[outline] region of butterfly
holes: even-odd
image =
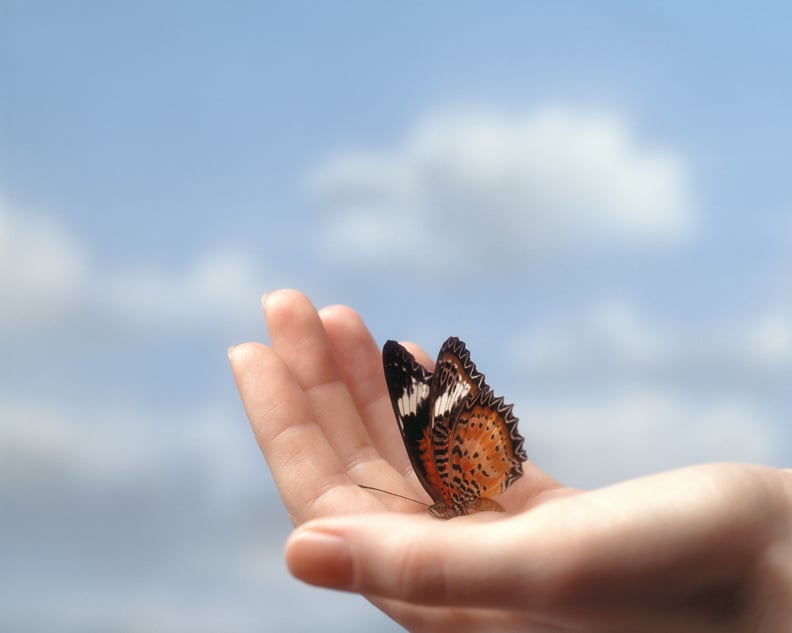
[[[450,518],[475,511],[504,509],[492,497],[501,493],[523,474],[522,463],[527,457],[523,448],[524,439],[517,431],[517,419],[502,397],[496,397],[471,359],[464,342],[455,337],[449,337],[441,347],[433,374],[423,368],[405,348],[395,341],[387,341],[383,348],[383,366],[391,402],[408,455],[418,479],[434,502],[428,511],[437,518]]]

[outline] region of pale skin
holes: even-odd
[[[527,461],[524,475],[499,499],[506,513],[485,512],[446,520],[431,518],[420,505],[358,487],[362,483],[430,502],[412,471],[395,422],[382,371],[380,349],[356,312],[336,305],[317,312],[305,296],[291,289],[268,294],[264,302],[271,347],[251,342],[229,349],[229,358],[250,423],[296,529],[286,543],[286,564],[297,578],[314,585],[360,593],[410,631],[452,632],[497,631],[616,633],[732,632],[761,633],[792,631],[792,471],[747,464],[708,464],[649,476],[590,491],[568,489]],[[433,361],[414,345],[407,347],[429,369]]]

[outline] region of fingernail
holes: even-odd
[[[227,349],[227,356],[230,358],[234,349],[238,346],[236,345],[230,345]]]
[[[346,589],[351,585],[353,577],[353,561],[351,551],[345,538],[335,534],[308,529],[296,532],[289,541],[286,548],[286,561],[290,571],[294,576],[309,584],[338,589]]]

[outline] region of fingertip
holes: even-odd
[[[228,346],[227,353],[230,363],[234,365],[250,360],[259,355],[269,347],[261,343],[249,342]]]
[[[287,542],[284,553],[287,566],[291,574],[306,583],[329,588],[347,590],[352,586],[354,571],[352,552],[346,539],[340,534],[318,530],[303,526],[294,531]]]
[[[334,304],[321,308],[318,312],[324,324],[329,323],[350,329],[354,329],[363,324],[361,317],[354,309],[349,306],[341,304]]]
[[[310,301],[306,295],[298,290],[289,288],[282,288],[263,294],[261,298],[262,305],[266,313],[285,305],[297,301],[304,301],[310,304]]]
[[[438,604],[446,602],[445,566],[439,563],[437,534],[429,516],[376,513],[322,518],[305,524],[293,532],[285,547],[286,564],[292,575],[309,584],[330,588],[426,604]],[[428,534],[433,545],[428,545],[423,538]]]
[[[301,343],[304,338],[311,338],[319,334],[324,334],[316,309],[310,299],[303,293],[294,289],[279,289],[265,295],[263,299],[264,312],[271,340],[277,349],[278,345],[287,346]]]

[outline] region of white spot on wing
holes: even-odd
[[[454,406],[467,396],[471,389],[469,382],[457,382],[453,384],[452,388],[440,394],[435,401],[434,406],[434,418],[446,416]]]
[[[402,417],[413,415],[417,412],[419,404],[429,397],[430,387],[428,384],[413,379],[412,383],[407,387],[397,402],[398,410]]]

